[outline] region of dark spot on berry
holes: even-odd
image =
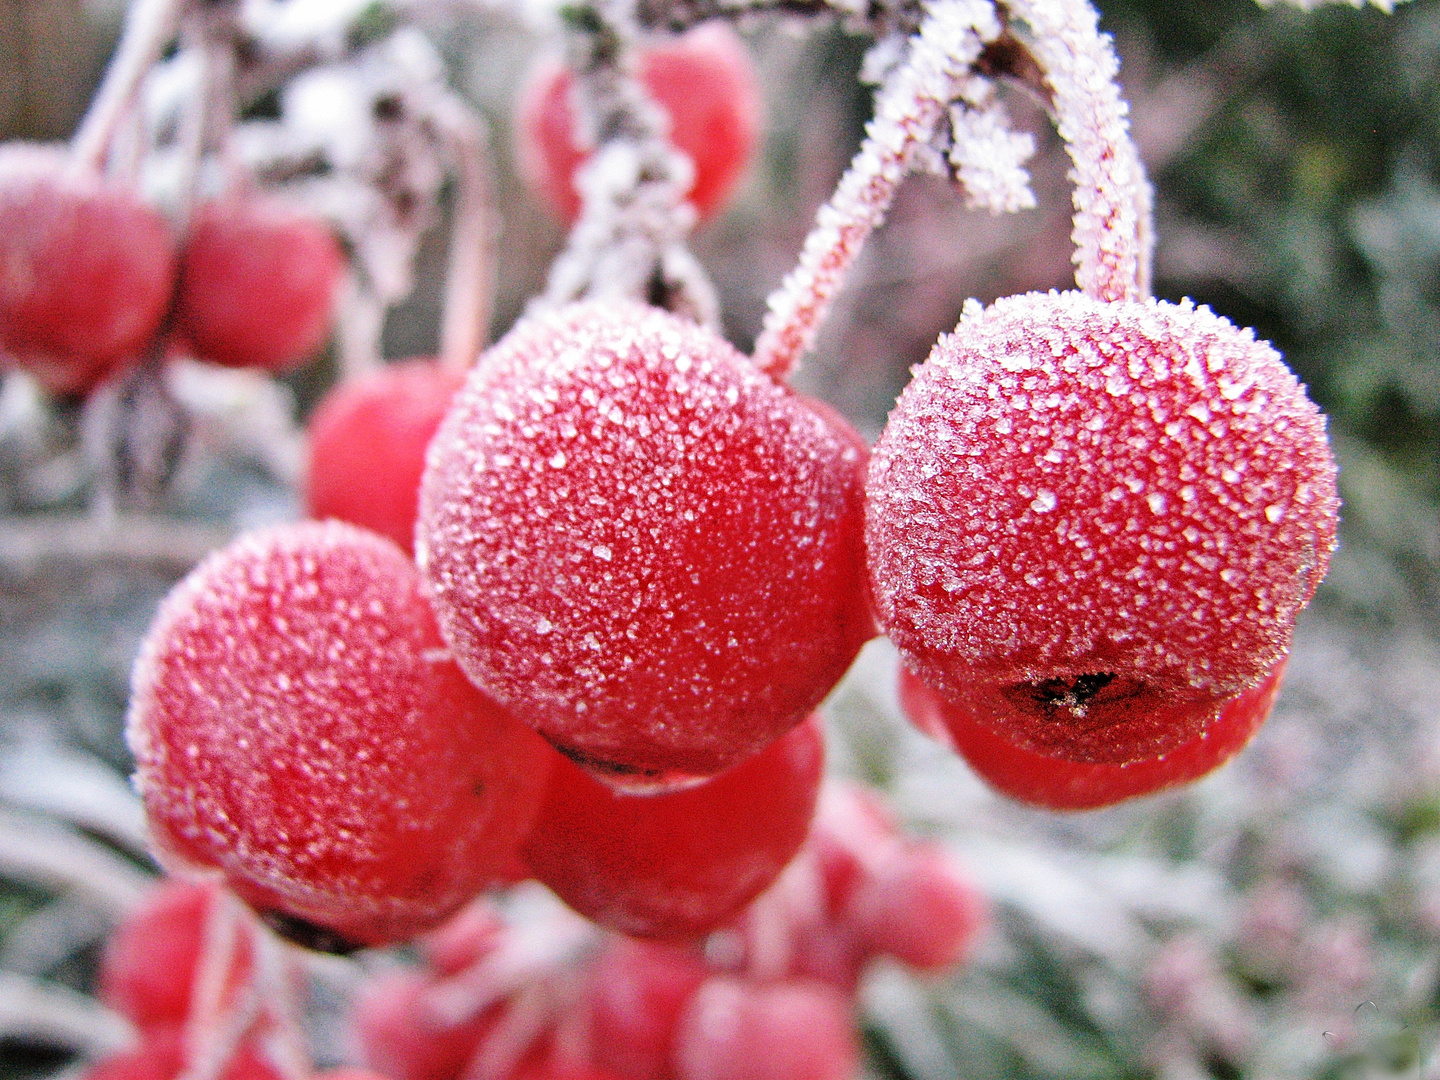
[[[264,911],[259,913],[264,922],[279,936],[292,943],[311,950],[336,955],[349,955],[362,947],[360,943],[350,941],[333,930],[279,911]]]
[[[551,742],[556,750],[576,764],[592,772],[619,777],[659,777],[661,770],[638,767],[606,759],[600,758],[571,746],[567,746]]]
[[[1030,685],[1030,693],[1034,700],[1042,705],[1059,710],[1063,709],[1078,717],[1083,717],[1091,700],[1115,679],[1114,674],[1101,672],[1082,675],[1072,681],[1063,679],[1051,679]]]

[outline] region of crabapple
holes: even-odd
[[[766,984],[748,983],[732,977],[716,976],[704,984],[694,996],[681,1021],[675,1045],[676,1080],[850,1080],[856,1073],[859,1057],[849,1003],[839,991],[822,983],[802,979]]]
[[[696,938],[723,924],[775,880],[805,839],[819,791],[823,764],[823,727],[816,715],[756,755],[698,786],[654,796],[617,793],[569,761],[556,760],[540,812],[521,850],[534,875],[576,911],[605,926],[633,936],[676,939]]]
[[[196,358],[225,366],[281,371],[303,362],[324,343],[330,328],[335,296],[345,269],[345,256],[330,226],[309,213],[276,197],[233,194],[198,207],[182,250],[175,319],[178,336]]]
[[[183,1024],[190,1012],[194,985],[205,944],[207,925],[224,899],[221,887],[212,882],[166,880],[156,887],[137,910],[130,914],[108,938],[100,962],[98,974],[98,997],[106,1005],[130,1019],[140,1029]],[[254,966],[255,926],[239,919],[233,965],[227,975],[227,986],[242,984],[250,978]]]
[[[614,785],[656,790],[713,775],[777,738],[809,714],[840,677],[873,629],[863,555],[863,443],[838,420],[762,374],[718,335],[667,313],[628,302],[588,302],[526,319],[484,355],[431,443],[422,489],[416,555],[446,638],[466,674],[570,757]]]
[[[499,1023],[500,1011],[492,1008],[449,1024],[434,1010],[427,1007],[426,997],[439,982],[434,976],[415,971],[401,969],[369,981],[356,1003],[353,1018],[354,1035],[365,1063],[391,1080],[454,1080],[461,1076],[483,1038]]]
[[[340,948],[397,941],[437,925],[478,892],[507,861],[529,826],[545,783],[549,748],[466,680],[443,646],[412,562],[391,541],[345,523],[284,525],[245,536],[205,560],[164,601],[136,661],[127,731],[154,840],[164,863],[219,870],[231,888],[284,934],[317,947]]]
[[[943,698],[968,710],[978,724],[1026,751],[1095,764],[1119,764],[1156,757],[1194,740],[1234,697],[1260,684],[1286,653],[1295,619],[1323,577],[1335,542],[1338,499],[1323,419],[1272,347],[1202,307],[1151,300],[1106,303],[1071,291],[970,304],[954,334],[943,337],[897,403],[871,460],[866,537],[880,621],[910,667]]]
[[[757,141],[761,111],[757,81],[742,41],[728,26],[717,22],[704,24],[674,39],[657,42],[639,51],[639,79],[670,120],[669,136],[674,146],[692,159],[695,178],[687,196],[702,218],[717,211],[745,171]],[[516,123],[519,162],[531,183],[568,223],[580,216],[581,200],[572,180],[591,152],[578,144],[571,98],[575,80],[570,69],[551,59],[535,67],[520,98]]]
[[[964,705],[947,701],[908,670],[901,668],[899,689],[902,708],[919,729],[953,747],[992,788],[1018,801],[1055,810],[1090,810],[1188,783],[1220,767],[1248,744],[1269,713],[1277,696],[1285,663],[1283,658],[1262,682],[1223,704],[1216,719],[1183,745],[1155,757],[1126,763],[1086,763],[1042,755],[1009,742],[978,721]]]
[[[857,892],[847,914],[860,939],[874,952],[886,954],[915,970],[939,972],[958,963],[976,936],[985,918],[985,899],[960,872],[949,855],[936,845],[912,841],[895,844],[885,860],[879,864]]]
[[[166,220],[130,187],[70,166],[61,149],[9,143],[0,148],[0,360],[6,356],[55,394],[83,394],[124,364],[138,358],[153,338],[170,303],[177,268],[172,232]]]
[[[465,374],[430,360],[413,360],[390,365],[357,379],[338,384],[320,401],[309,424],[309,465],[305,487],[305,504],[311,517],[334,518],[370,528],[412,552],[425,450],[455,395],[465,381]]]
[[[594,1063],[630,1080],[668,1080],[671,1074],[671,1049],[680,1015],[697,989],[708,978],[708,969],[703,957],[691,949],[664,943],[616,938],[596,960],[588,973],[582,1006],[590,1055]]]

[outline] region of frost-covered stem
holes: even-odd
[[[300,1022],[301,1009],[296,993],[296,987],[287,963],[289,946],[265,927],[256,933],[257,961],[257,987],[272,1027],[272,1037],[268,1043],[271,1059],[286,1080],[306,1080],[311,1074],[306,1038]]]
[[[830,14],[873,21],[886,16],[912,16],[918,21],[919,3],[873,4],[848,0],[638,0],[636,15],[640,24],[648,29],[662,29],[672,32],[682,32],[710,19],[721,18],[734,20],[741,16],[769,13],[806,17]]]
[[[1117,87],[1118,62],[1108,36],[1099,33],[1097,13],[1087,0],[1007,0],[1010,11],[1027,22],[1033,32],[1029,47],[1041,66],[1052,92],[1056,124],[1072,159],[1076,280],[1082,292],[1102,300],[1139,299],[1149,294],[1152,241],[1152,193],[1128,130],[1128,108]]]
[[[756,365],[777,379],[785,379],[812,345],[819,326],[869,234],[881,224],[908,169],[916,146],[928,145],[986,43],[998,36],[1002,28],[992,5],[984,0],[938,0],[930,5],[907,59],[895,69],[877,96],[874,117],[867,126],[865,140],[828,203],[821,207],[802,249],[798,264],[772,296],[754,357]]]
[[[136,907],[150,890],[153,879],[135,868],[133,864],[99,844],[68,830],[51,825],[41,825],[23,815],[0,809],[0,873],[8,878],[82,896],[111,919],[118,920]]]
[[[121,40],[92,103],[71,141],[71,156],[76,165],[88,169],[98,169],[103,165],[109,145],[131,102],[141,79],[159,57],[164,46],[174,35],[181,11],[188,0],[134,0],[127,14]]]
[[[259,1013],[261,1002],[253,976],[232,992],[231,982],[237,966],[243,927],[240,904],[226,892],[218,891],[211,897],[202,932],[202,946],[190,1000],[185,1032],[186,1066],[178,1080],[214,1080],[222,1075],[247,1031],[252,1027]]]
[[[382,365],[381,342],[385,317],[385,305],[352,269],[337,292],[335,322],[340,376],[342,380],[351,380],[376,370]]]
[[[96,1057],[119,1051],[135,1040],[134,1030],[123,1018],[101,1006],[92,999],[64,986],[32,979],[7,971],[0,971],[0,1038],[68,1048]]]
[[[468,370],[486,341],[493,307],[495,258],[493,249],[496,226],[492,205],[494,187],[488,161],[486,131],[480,118],[458,98],[447,94],[432,107],[432,115],[444,135],[456,181],[456,196],[449,247],[443,320],[440,343],[440,364],[454,371]]]
[[[685,245],[695,221],[695,210],[685,199],[694,172],[691,162],[668,142],[666,115],[650,98],[634,73],[633,16],[629,0],[597,0],[575,11],[570,18],[570,63],[578,75],[573,96],[581,144],[596,146],[595,153],[575,176],[582,200],[582,215],[572,230],[565,249],[553,264],[543,302],[556,306],[582,297],[639,299],[713,325],[718,319],[718,305],[710,282]]]

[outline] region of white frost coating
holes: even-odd
[[[881,223],[918,148],[931,143],[951,102],[958,97],[985,42],[995,39],[1002,29],[992,5],[984,0],[937,0],[930,4],[907,61],[894,68],[877,97],[874,117],[867,126],[866,138],[829,202],[820,208],[796,267],[769,300],[769,310],[755,352],[755,365],[777,378],[785,378],[812,343],[818,327],[869,233]]]
[[[1057,127],[1072,158],[1076,280],[1081,291],[1100,300],[1140,300],[1149,294],[1152,194],[1128,131],[1127,108],[1116,81],[1119,66],[1108,36],[1099,33],[1096,12],[1087,0],[1013,0],[1009,8],[1034,31],[1029,45],[1052,90]]]
[[[1035,207],[1036,201],[1029,185],[1029,175],[1024,166],[1034,152],[1034,139],[1029,133],[1012,131],[1006,112],[994,93],[993,84],[976,77],[977,93],[967,96],[970,107],[956,104],[949,109],[953,142],[947,158],[966,194],[966,205],[972,209],[986,209],[993,213],[1012,212]]]

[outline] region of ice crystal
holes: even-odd
[[[1074,163],[1070,175],[1074,186],[1076,279],[1081,290],[1101,300],[1142,299],[1149,291],[1151,191],[1128,131],[1127,108],[1116,81],[1119,65],[1108,37],[1098,31],[1096,10],[1085,0],[1015,0],[1009,8],[1031,28],[1029,44],[1051,88],[1056,124]]]
[[[930,6],[906,61],[893,68],[877,97],[874,117],[867,126],[866,138],[830,201],[820,209],[796,267],[769,301],[769,311],[755,351],[755,364],[779,378],[787,374],[812,343],[820,322],[869,233],[882,222],[898,187],[916,159],[916,148],[931,144],[952,102],[958,98],[985,43],[997,37],[1002,29],[993,6],[983,0],[938,0]],[[999,183],[1002,173],[993,171],[987,183]]]

